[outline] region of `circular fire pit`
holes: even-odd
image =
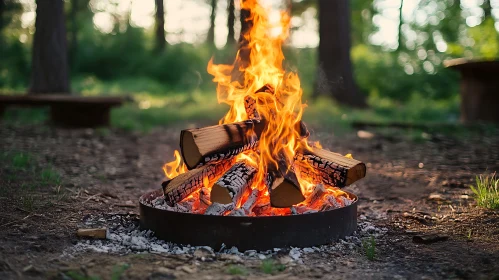
[[[341,208],[321,212],[284,216],[243,217],[233,216],[215,216],[176,212],[159,209],[149,206],[151,201],[164,194],[161,189],[144,194],[140,199],[140,228],[152,230],[158,238],[180,244],[188,244],[196,246],[209,246],[216,249],[221,247],[223,243],[228,247],[236,246],[241,251],[253,249],[258,250],[266,250],[285,247],[307,247],[326,244],[351,234],[356,230],[357,222],[357,196],[351,193],[347,193],[353,200],[352,204]]]

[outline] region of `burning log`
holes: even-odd
[[[211,201],[226,204],[233,202],[234,204],[238,205],[238,203],[241,199],[243,195],[251,186],[254,180],[254,178],[257,172],[256,168],[246,164],[245,162],[238,162],[228,171],[213,185],[210,197]]]
[[[259,195],[259,191],[256,187],[255,189],[253,189],[251,193],[248,197],[247,199],[242,206],[241,209],[243,209],[246,215],[249,215],[254,207],[257,201]]]
[[[218,215],[220,216],[225,214],[225,213],[230,211],[234,209],[235,208],[235,204],[233,203],[226,204],[216,203],[217,202],[213,203],[206,209],[205,215]]]
[[[314,148],[313,151],[306,151],[296,153],[294,161],[294,168],[301,178],[305,178],[316,184],[322,184],[339,187],[340,188],[349,185],[366,176],[366,167],[364,163],[323,149]]]
[[[302,193],[298,180],[294,172],[288,169],[284,160],[279,161],[279,162],[279,168],[277,171],[274,167],[270,167],[266,179],[266,185],[268,189],[270,196],[270,202],[272,207],[281,208],[285,208],[290,207],[301,202],[305,200],[305,198]]]
[[[269,202],[263,201],[255,205],[253,209],[253,213],[258,216],[264,215],[263,214],[271,209],[271,206]]]
[[[312,192],[307,198],[305,201],[306,205],[307,205],[310,207],[314,208],[314,205],[323,197],[326,192],[326,190],[323,184],[319,184],[315,186],[313,191]]]
[[[202,128],[190,129],[181,131],[181,135],[180,146],[183,159],[189,170],[205,165],[212,162],[216,162],[232,158],[242,152],[256,147],[258,140],[258,136],[255,132],[257,128],[264,125],[264,124],[256,120],[249,120],[241,122],[229,124],[211,126]]]
[[[257,102],[255,99],[250,96],[246,96],[244,102],[245,100],[245,109],[247,114],[247,118],[250,120],[255,119],[260,120],[261,118],[256,108]],[[311,135],[305,124],[301,121],[297,123],[295,128],[299,133],[302,138],[307,138]],[[272,94],[274,94],[274,89],[269,85],[264,85],[263,87],[256,91],[256,93],[264,92]],[[263,127],[262,130],[263,132]]]
[[[198,190],[204,186],[204,180],[207,179],[210,184],[214,182],[228,170],[229,170],[236,159],[230,159],[228,160],[224,160],[218,163],[206,165],[197,169],[191,170],[163,183],[162,184],[166,202],[171,206],[181,201],[192,193]]]
[[[211,205],[210,198],[210,192],[208,188],[204,187],[200,190],[199,200],[200,198],[200,207],[202,208],[206,208]]]

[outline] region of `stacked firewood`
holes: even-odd
[[[326,206],[349,205],[347,199],[326,194],[324,186],[344,187],[364,177],[366,173],[366,167],[362,162],[325,150],[316,148],[297,151],[293,160],[277,159],[278,168],[268,168],[264,179],[269,195],[267,201],[259,199],[262,195],[261,191],[251,188],[257,178],[258,169],[244,161],[236,161],[237,156],[245,151],[258,149],[259,139],[267,124],[266,120],[260,117],[256,109],[256,101],[248,96],[245,100],[245,108],[249,120],[235,123],[218,125],[181,131],[180,142],[181,155],[188,171],[170,180],[163,182],[164,199],[170,210],[180,207],[183,200],[193,200],[191,204],[195,205],[206,215],[221,215],[227,214],[236,215],[257,215],[264,208],[288,208],[291,213],[306,213],[306,208],[300,207],[300,203],[314,204],[318,199],[331,202]],[[305,178],[315,185],[314,191],[306,198],[297,178]],[[295,128],[303,139],[309,137],[309,131],[301,120]],[[272,87],[266,86],[257,92],[273,93]],[[322,210],[328,210],[324,206]]]

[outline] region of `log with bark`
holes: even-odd
[[[255,148],[258,142],[258,136],[254,130],[263,124],[257,120],[249,120],[236,123],[212,126],[201,128],[182,130],[180,140],[180,146],[183,159],[189,170],[214,162],[230,159],[244,151]]]
[[[162,185],[165,197],[166,203],[171,206],[181,201],[192,193],[204,187],[205,181],[207,181],[210,185],[220,178],[225,172],[231,168],[235,161],[235,159],[230,159],[226,160],[223,160],[217,163],[206,165],[179,175],[173,179],[163,182]]]
[[[248,191],[253,183],[255,176],[257,172],[257,169],[249,165],[244,162],[238,162],[229,170],[213,185],[210,197],[212,203],[217,202],[223,204],[228,204],[232,202],[236,205],[238,205],[244,193]]]
[[[320,184],[320,183],[341,188],[349,185],[366,176],[366,167],[364,163],[323,149],[315,148],[312,150],[303,151],[296,153],[294,160],[294,167],[295,171],[299,176],[315,184]]]

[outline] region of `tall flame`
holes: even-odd
[[[232,65],[217,65],[210,61],[207,69],[214,77],[213,81],[217,83],[217,95],[219,103],[225,103],[230,106],[230,110],[219,123],[223,124],[246,120],[245,99],[248,96],[256,100],[256,110],[263,119],[268,120],[267,125],[261,135],[258,149],[260,153],[250,153],[246,155],[252,158],[251,162],[255,163],[259,170],[255,182],[262,182],[269,165],[276,165],[275,159],[285,156],[291,162],[296,150],[307,143],[300,140],[299,132],[295,128],[301,119],[304,106],[301,99],[302,93],[299,77],[296,73],[286,72],[283,68],[284,55],[282,51],[282,45],[289,33],[290,16],[285,12],[281,12],[279,21],[270,23],[268,16],[269,10],[260,5],[257,0],[243,0],[240,8],[251,11],[251,15],[247,19],[252,25],[248,33],[243,34],[243,43]],[[266,85],[270,85],[274,89],[274,93],[262,92],[255,92]]]

